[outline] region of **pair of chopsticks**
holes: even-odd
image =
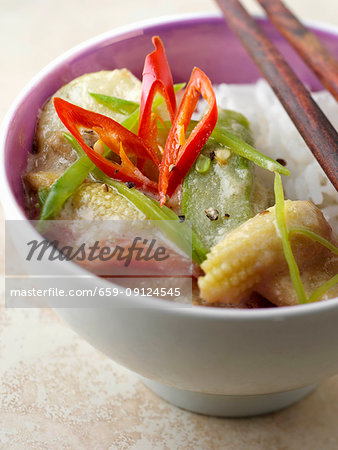
[[[311,151],[336,189],[338,191],[338,135],[336,131],[279,51],[269,39],[256,22],[247,12],[238,0],[216,0],[222,11],[228,25],[241,41],[270,85]],[[314,35],[300,23],[296,17],[286,8],[280,0],[258,0],[276,27],[295,48],[307,64],[311,67],[323,84],[334,96],[338,101],[338,63]]]

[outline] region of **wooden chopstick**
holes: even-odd
[[[281,0],[257,0],[266,12],[270,20],[280,32],[296,50],[307,64],[314,72],[325,87],[330,91],[338,102],[338,62],[333,56],[314,34],[302,24],[284,4]]]
[[[229,26],[239,38],[264,76],[271,86],[288,114],[337,191],[338,189],[338,134],[319,107],[313,100],[310,94],[280,53],[264,33],[253,18],[247,12],[238,0],[215,0],[220,7]]]

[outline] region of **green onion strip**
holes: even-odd
[[[251,161],[257,165],[269,171],[277,173],[284,175],[289,175],[290,173],[288,169],[273,159],[263,154],[253,147],[247,143],[231,133],[220,128],[216,126],[211,135],[212,139],[239,155]]]
[[[311,230],[300,227],[293,227],[288,230],[285,219],[285,207],[282,183],[280,173],[275,173],[274,189],[275,195],[275,212],[278,231],[281,237],[284,255],[287,262],[292,283],[297,295],[300,304],[316,302],[330,289],[338,282],[338,274],[320,286],[307,298],[300,276],[299,269],[293,254],[290,241],[290,236],[297,233],[303,235],[324,246],[337,255],[338,253],[338,248],[321,236]]]
[[[301,280],[299,270],[292,251],[289,236],[285,219],[285,207],[283,189],[280,173],[275,173],[274,189],[275,195],[275,213],[278,231],[281,238],[284,255],[288,265],[291,279],[298,298],[299,303],[303,304],[307,302],[307,299],[303,284]]]
[[[337,255],[338,255],[338,248],[329,241],[324,238],[311,230],[305,228],[299,227],[293,227],[289,229],[289,237],[293,234],[302,234],[319,243],[327,248],[332,252]]]
[[[320,286],[309,296],[308,301],[310,303],[318,301],[325,293],[335,285],[338,283],[338,274],[337,274],[329,280]]]

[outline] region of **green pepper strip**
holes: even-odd
[[[329,241],[324,238],[311,230],[305,228],[299,227],[292,227],[289,231],[289,236],[299,233],[319,243],[327,248],[336,255],[338,255],[338,248]],[[308,298],[306,302],[311,303],[317,301],[323,295],[336,284],[338,283],[338,274],[337,274],[317,288]]]
[[[288,231],[285,219],[284,197],[280,174],[275,173],[275,178],[274,187],[276,203],[275,208],[276,220],[279,233],[281,237],[284,255],[288,265],[291,279],[294,288],[297,294],[299,303],[311,303],[316,301],[337,283],[338,283],[338,274],[336,275],[320,286],[307,298],[300,276],[298,267],[293,255],[291,247],[290,238],[291,235],[297,233],[302,234],[324,246],[337,255],[338,253],[338,248],[321,236],[311,230],[300,227],[293,227]]]
[[[338,283],[338,274],[337,274],[329,280],[317,288],[309,297],[307,301],[310,303],[317,301],[323,295],[336,284]]]
[[[289,236],[285,219],[285,209],[283,189],[282,185],[281,176],[276,172],[274,181],[275,201],[275,211],[277,226],[279,233],[281,237],[284,255],[288,265],[291,279],[298,298],[299,303],[303,304],[307,302],[307,299],[303,284],[301,280],[299,270],[292,251]]]
[[[290,171],[273,159],[263,154],[250,145],[240,139],[231,133],[220,128],[216,126],[213,131],[211,135],[211,139],[214,139],[216,143],[219,143],[228,148],[235,153],[253,162],[257,165],[263,168],[272,172],[276,172],[283,175],[290,175]]]
[[[76,189],[85,179],[88,175],[95,167],[95,166],[87,156],[81,156],[78,160],[63,173],[54,183],[50,189],[47,197],[43,205],[39,219],[39,222],[52,218],[59,212],[67,199],[73,194]]]
[[[134,188],[128,188],[125,184],[110,178],[97,168],[95,168],[93,174],[96,179],[108,185],[128,200],[140,211],[145,215],[147,220],[154,220],[159,229],[165,233],[168,238],[193,259],[199,266],[206,258],[207,250],[196,234],[191,229],[186,223],[179,224],[182,233],[178,233],[177,225],[174,224],[179,222],[179,217],[169,208],[165,206],[161,208],[159,202],[146,196],[141,192]]]
[[[89,95],[102,105],[116,112],[121,114],[128,115],[134,112],[139,107],[139,103],[127,100],[112,96],[95,93],[89,92]]]
[[[66,132],[64,132],[63,135],[66,140],[71,144],[76,151],[79,157],[83,156],[87,156],[81,146],[75,138],[70,134]]]
[[[302,234],[317,242],[321,244],[327,248],[332,252],[337,255],[338,255],[338,248],[329,241],[324,238],[311,230],[305,228],[299,227],[293,227],[289,229],[289,237],[293,234]]]
[[[120,123],[124,126],[124,127],[131,131],[133,131],[136,126],[137,126],[139,119],[139,106],[134,112],[124,119],[124,121]]]

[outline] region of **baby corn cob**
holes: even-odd
[[[206,259],[201,266],[206,275],[199,278],[198,282],[202,298],[206,303],[236,305],[246,298],[262,280],[278,272],[287,270],[287,265],[283,254],[282,243],[277,231],[275,216],[275,206],[253,217],[231,232],[220,242],[212,248]],[[309,202],[305,201],[293,201],[287,200],[285,204],[285,214],[288,227],[299,226],[310,229],[329,240],[332,240],[332,231],[319,209]],[[300,235],[294,235],[291,240],[295,257],[301,269],[303,261],[310,261],[315,257],[320,257],[321,252],[326,255],[328,251],[317,243]]]

